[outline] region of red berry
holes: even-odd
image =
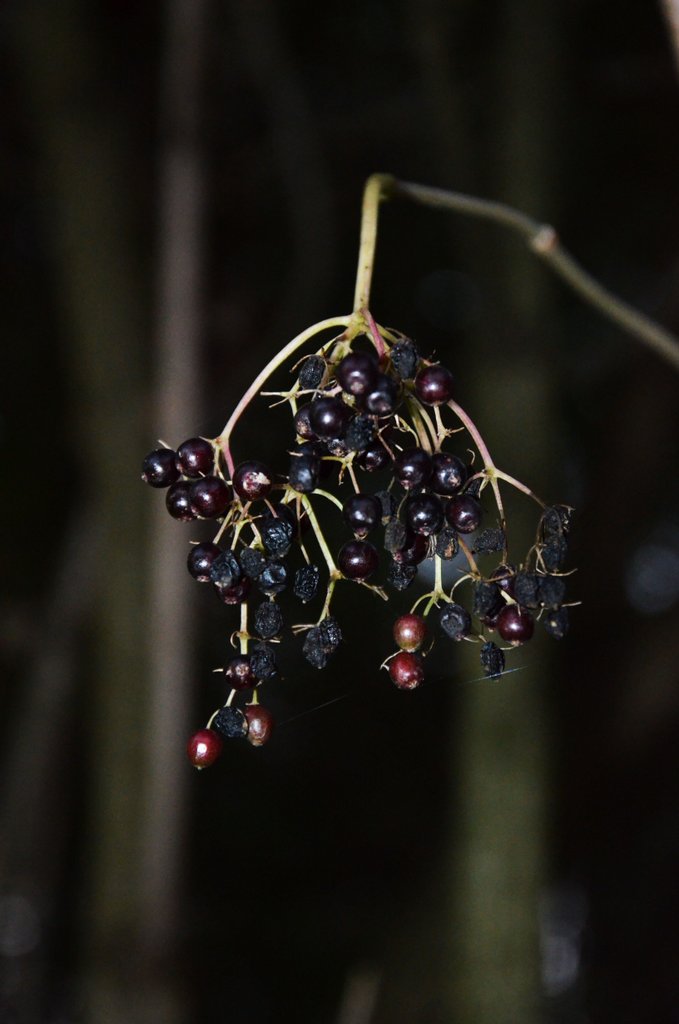
[[[274,724],[274,719],[270,711],[264,707],[258,704],[250,704],[245,707],[245,714],[248,724],[247,740],[254,746],[261,746],[268,741],[273,730]]]
[[[270,492],[273,482],[271,471],[262,463],[256,460],[250,460],[239,465],[235,470],[233,476],[233,487],[240,498],[246,501],[252,501],[266,497]]]
[[[506,606],[497,616],[496,625],[497,630],[502,639],[516,647],[532,638],[534,630],[534,621],[531,613],[515,604]]]
[[[441,365],[429,365],[420,371],[415,379],[415,392],[420,401],[426,404],[436,406],[446,403],[452,398],[453,388],[453,377],[450,371]]]
[[[418,687],[424,681],[424,671],[420,659],[416,654],[402,650],[393,657],[389,663],[389,673],[392,680],[399,689],[410,690]]]
[[[223,750],[223,741],[217,733],[211,729],[207,728],[198,731],[191,737],[187,745],[187,754],[194,767],[201,769],[210,765],[215,762]]]
[[[408,613],[401,616],[395,621],[393,629],[394,640],[401,649],[408,652],[415,652],[421,647],[425,639],[427,631],[426,621],[421,617],[413,613]]]

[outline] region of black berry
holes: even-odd
[[[189,481],[179,480],[170,486],[166,495],[166,507],[169,514],[174,519],[185,522],[191,521],[196,519],[196,514],[193,510],[191,502],[191,489],[192,485]]]
[[[338,565],[341,572],[346,578],[357,581],[363,581],[371,576],[378,567],[379,559],[377,551],[373,545],[363,540],[352,540],[343,545],[338,556]]]
[[[419,358],[418,352],[413,342],[408,339],[405,339],[395,344],[391,350],[390,355],[391,361],[394,368],[399,377],[403,380],[407,380],[412,379],[415,375]]]
[[[439,494],[451,496],[457,494],[467,478],[467,467],[461,459],[451,453],[437,452],[432,457],[433,472],[431,482],[432,488]]]
[[[410,448],[404,450],[397,455],[394,461],[394,474],[398,482],[406,489],[410,489],[424,486],[430,479],[433,469],[431,456],[420,448]]]
[[[187,477],[196,478],[212,473],[214,468],[215,453],[212,444],[204,438],[191,438],[180,445],[177,451],[177,465],[182,474]]]
[[[482,517],[482,507],[477,499],[465,493],[450,499],[445,508],[445,515],[450,525],[460,533],[465,534],[472,533],[479,527]]]
[[[155,488],[164,488],[169,486],[179,479],[180,473],[176,463],[176,454],[172,449],[162,448],[150,452],[143,461],[141,478],[146,483]]]
[[[446,403],[452,398],[453,390],[453,377],[450,371],[440,365],[430,365],[420,370],[415,379],[415,393],[421,402],[428,405],[436,406]]]
[[[265,601],[260,604],[255,612],[253,625],[256,633],[263,639],[270,639],[280,633],[283,627],[283,618],[279,605],[272,601]]]
[[[349,497],[343,506],[343,516],[346,523],[358,537],[363,538],[381,523],[382,509],[380,501],[372,495],[358,493]]]
[[[354,352],[349,354],[340,362],[335,373],[336,379],[343,391],[356,397],[367,395],[374,386],[377,380],[378,372],[373,358],[363,352]]]
[[[492,678],[497,678],[502,675],[505,667],[505,659],[503,651],[496,645],[491,642],[487,642],[481,647],[480,656],[481,663],[486,675]]]
[[[189,552],[187,560],[187,567],[190,574],[193,578],[200,582],[211,582],[211,568],[215,560],[221,553],[220,548],[215,544],[210,542],[206,542],[193,546]]]
[[[257,579],[256,583],[261,592],[269,596],[274,596],[284,591],[288,585],[289,579],[288,569],[283,562],[271,561],[266,563],[265,567]]]
[[[325,375],[326,369],[326,363],[322,356],[316,355],[312,355],[305,358],[299,372],[298,379],[300,387],[305,390],[311,390],[320,387]]]
[[[326,439],[341,437],[345,431],[351,416],[351,411],[341,398],[327,397],[321,397],[312,403],[309,415],[310,425],[319,438]]]
[[[320,578],[320,571],[318,567],[313,565],[307,565],[298,569],[295,575],[293,590],[294,595],[304,603],[311,601],[317,594]]]
[[[192,509],[196,516],[203,518],[216,518],[224,514],[230,503],[231,496],[229,487],[221,477],[213,476],[206,476],[191,483],[190,497]]]
[[[442,525],[444,519],[443,508],[439,499],[435,494],[416,494],[408,498],[405,507],[405,518],[408,525],[413,531],[426,537],[438,532]]]

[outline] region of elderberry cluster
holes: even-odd
[[[477,642],[482,670],[493,679],[503,674],[506,650],[531,640],[537,618],[551,637],[565,637],[569,627],[564,574],[572,512],[565,504],[547,507],[526,487],[496,468],[475,425],[453,399],[454,377],[446,367],[421,357],[412,339],[380,327],[369,318],[303,359],[291,390],[271,393],[290,404],[292,423],[285,462],[275,471],[255,458],[235,465],[231,455],[229,424],[217,439],[191,438],[176,449],[156,449],[144,459],[142,478],[153,487],[167,487],[167,512],[177,520],[213,519],[219,525],[213,540],[191,546],[187,570],[196,581],[210,585],[223,603],[240,607],[240,627],[232,636],[240,651],[227,660],[223,670],[229,693],[226,702],[188,743],[191,763],[202,768],[218,758],[225,739],[245,737],[256,747],[267,741],[274,726],[271,714],[259,701],[260,690],[277,676],[276,646],[291,636],[301,636],[301,653],[311,666],[322,670],[342,642],[342,631],[331,609],[336,584],[352,580],[388,600],[388,590],[399,594],[414,585],[420,565],[428,560],[434,568],[435,586],[395,621],[393,633],[398,650],[383,663],[396,687],[413,690],[425,680],[423,660],[433,644],[426,618],[436,609],[439,632],[449,640]],[[535,542],[520,564],[509,561],[507,530],[499,483],[516,486],[541,506]],[[330,550],[322,526],[325,514],[341,515],[351,534],[336,553]],[[302,605],[322,600],[320,613],[313,623],[289,624],[288,597]],[[462,430],[474,442],[478,455],[463,444],[448,451],[448,439]],[[492,491],[496,513],[489,524],[482,502]],[[442,412],[456,416],[455,428],[445,427]],[[443,583],[445,562],[453,567],[452,582]],[[373,347],[370,351],[356,346],[363,334]],[[240,708],[236,699],[245,691],[250,699]],[[377,480],[378,487],[366,486],[366,478]]]

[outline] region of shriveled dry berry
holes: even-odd
[[[274,516],[267,513],[258,524],[264,546],[268,554],[275,558],[282,558],[287,555],[292,545],[293,540],[294,528],[289,519],[282,515]]]
[[[437,533],[436,542],[435,554],[439,557],[445,560],[449,560],[455,557],[458,553],[459,549],[459,545],[456,531],[450,527],[445,527]]]
[[[564,603],[566,596],[566,582],[562,577],[548,575],[538,577],[538,601],[541,606],[545,608],[554,610],[558,608]]]
[[[304,603],[311,601],[317,595],[320,579],[320,571],[318,567],[313,565],[308,565],[298,569],[295,575],[293,589],[294,595]]]
[[[232,706],[224,706],[218,712],[212,720],[212,728],[221,736],[226,739],[233,739],[240,738],[246,735],[247,731],[247,721],[245,716],[241,710]]]
[[[498,646],[491,642],[487,642],[482,645],[480,653],[480,658],[482,666],[486,675],[491,678],[497,678],[501,676],[505,667],[505,657],[503,652]]]
[[[249,656],[240,654],[233,657],[225,667],[225,678],[228,685],[237,690],[241,690],[251,688],[256,685],[256,677],[253,672]]]
[[[235,555],[231,550],[221,552],[213,559],[210,570],[210,581],[220,588],[224,589],[228,589],[241,580],[243,574],[240,563]]]
[[[563,639],[567,634],[569,630],[569,612],[568,608],[564,607],[555,610],[549,611],[543,616],[542,621],[544,628],[548,635],[555,639]]]
[[[399,592],[405,590],[413,584],[417,575],[417,570],[416,566],[405,564],[392,559],[388,566],[387,575],[387,583]]]
[[[462,606],[456,603],[446,603],[441,612],[439,618],[439,624],[444,633],[451,639],[455,641],[460,641],[470,634],[472,626],[471,617],[468,611]]]
[[[393,367],[400,378],[404,380],[409,380],[415,377],[419,360],[419,355],[413,342],[407,338],[396,343],[392,349],[390,354]]]
[[[318,355],[310,355],[304,359],[298,375],[298,379],[300,387],[305,390],[310,390],[318,388],[322,384],[326,371],[326,363],[324,358]]]
[[[504,549],[505,541],[505,535],[503,530],[499,528],[488,528],[479,532],[474,543],[474,554],[486,554],[499,552]]]
[[[275,561],[268,561],[256,581],[257,585],[261,592],[269,596],[274,596],[281,593],[287,588],[289,581],[289,571],[287,567],[283,562]]]
[[[266,559],[264,555],[260,550],[251,547],[241,549],[238,556],[242,569],[243,574],[251,579],[256,579],[262,572],[266,564]]]
[[[252,647],[250,654],[250,660],[253,676],[258,680],[263,682],[272,678],[277,672],[277,668],[275,658],[273,644],[261,642],[256,642]]]
[[[283,617],[280,608],[276,602],[272,601],[264,601],[257,607],[254,617],[254,628],[256,633],[263,639],[270,639],[280,633],[283,627]]]

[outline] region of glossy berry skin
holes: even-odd
[[[335,375],[338,383],[345,393],[358,397],[364,396],[371,391],[377,381],[378,373],[375,363],[368,354],[360,352],[354,352],[347,355],[338,365]]]
[[[343,545],[338,556],[339,569],[346,578],[356,581],[363,581],[372,575],[378,567],[379,561],[378,553],[374,546],[365,540],[352,540]]]
[[[200,730],[189,739],[187,746],[187,754],[192,765],[199,769],[207,767],[214,763],[221,754],[223,747],[223,740],[216,732],[209,728]]]
[[[235,470],[233,476],[233,486],[235,491],[243,501],[253,501],[266,497],[271,490],[273,482],[272,474],[266,465],[256,460],[250,460],[239,465]]]
[[[190,497],[192,510],[196,516],[210,519],[223,515],[230,503],[231,495],[229,487],[221,477],[207,476],[195,481],[191,484]]]
[[[427,628],[425,620],[420,616],[413,613],[408,613],[399,617],[394,624],[393,631],[394,640],[400,649],[412,653],[420,649],[427,635]]]
[[[438,532],[443,525],[444,517],[443,508],[440,500],[434,494],[415,494],[407,499],[405,507],[405,519],[407,524],[414,532],[427,537]]]
[[[202,438],[191,438],[180,445],[177,451],[177,466],[183,475],[190,478],[198,478],[213,472],[214,464],[214,449],[210,442]]]
[[[404,450],[397,455],[394,462],[394,473],[399,484],[407,490],[426,485],[432,474],[432,460],[428,453],[417,447]]]
[[[311,405],[309,404],[299,408],[294,418],[294,426],[296,434],[305,440],[311,441],[319,439],[311,426],[310,419],[310,415]]]
[[[169,486],[179,479],[180,473],[176,463],[176,454],[172,449],[162,448],[150,452],[143,461],[141,479],[146,483],[155,488],[164,488]]]
[[[196,519],[196,514],[192,508],[191,497],[191,489],[193,485],[188,481],[180,480],[171,485],[166,494],[166,507],[168,512],[171,517],[179,521],[186,522],[192,521]]]
[[[250,744],[256,747],[262,746],[269,740],[275,724],[273,716],[269,710],[259,704],[250,704],[245,707],[245,714],[248,724],[248,728],[247,739]]]
[[[479,527],[482,517],[482,509],[478,500],[470,495],[464,494],[453,498],[448,502],[445,508],[445,516],[450,525],[460,533],[465,534],[472,533]]]
[[[408,533],[405,545],[399,550],[393,553],[394,560],[399,563],[410,566],[414,566],[418,565],[425,560],[428,554],[428,543],[427,539],[424,535],[408,531]]]
[[[453,377],[450,371],[441,365],[433,365],[422,368],[415,378],[415,392],[419,400],[425,404],[435,406],[441,405],[447,402],[452,398],[453,390]]]
[[[187,567],[190,574],[193,578],[199,582],[210,582],[210,574],[213,562],[221,553],[221,549],[211,541],[192,546],[187,559]]]
[[[413,653],[401,649],[389,662],[389,675],[396,686],[400,689],[411,690],[420,686],[424,679],[424,671],[419,657]]]
[[[517,646],[530,640],[534,631],[534,620],[530,612],[515,605],[508,605],[498,614],[495,625],[500,637],[513,646]]]
[[[356,460],[360,468],[367,472],[375,472],[383,469],[390,464],[391,459],[387,450],[381,443],[376,442],[358,454]]]
[[[387,416],[392,414],[397,407],[399,394],[398,384],[391,378],[384,374],[379,374],[374,387],[363,397],[362,406],[366,412],[375,416]]]
[[[340,398],[330,397],[321,397],[311,404],[309,419],[311,427],[318,437],[326,440],[341,437],[346,429],[351,415],[351,410]]]
[[[343,509],[343,515],[346,523],[359,538],[363,538],[381,523],[381,504],[376,497],[366,494],[353,494],[345,503]]]
[[[231,659],[225,668],[225,678],[227,682],[233,689],[240,690],[253,688],[257,684],[257,680],[253,672],[250,662],[250,658],[246,655],[240,655],[235,656]]]
[[[450,453],[438,452],[432,456],[433,471],[431,486],[438,494],[451,496],[456,494],[467,479],[467,468],[464,462],[458,457]]]
[[[517,571],[516,567],[512,565],[502,563],[493,571],[492,579],[503,591],[513,598],[515,590],[514,584]]]

